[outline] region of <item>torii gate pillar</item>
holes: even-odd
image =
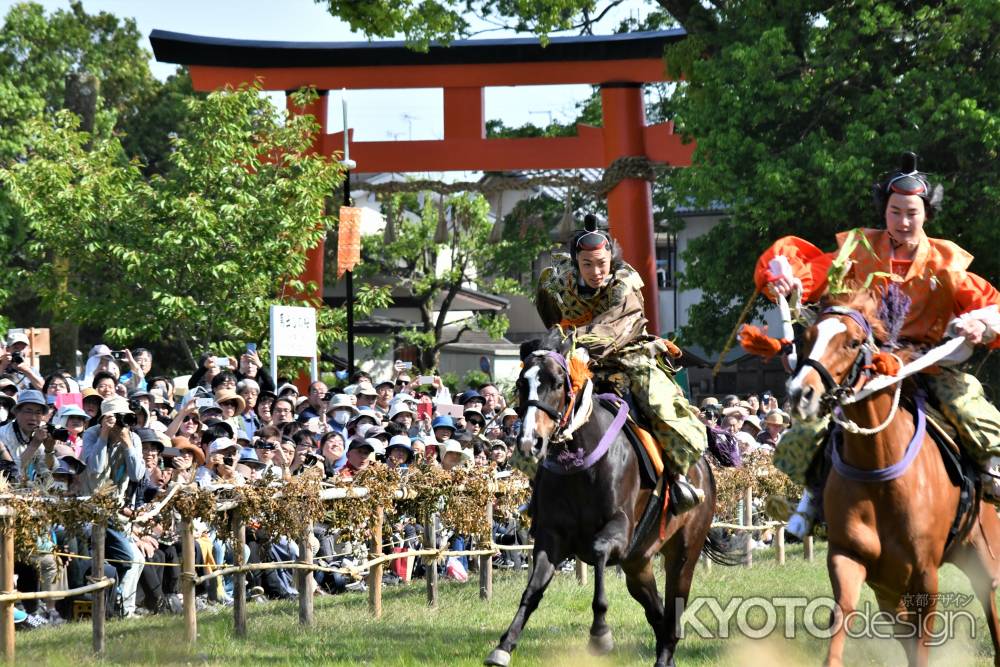
[[[660,333],[658,317],[658,290],[656,278],[656,252],[653,223],[651,190],[649,182],[643,179],[630,178],[620,181],[608,194],[608,215],[610,231],[622,246],[624,260],[633,266],[644,280],[643,295],[649,331],[655,335]],[[643,156],[647,155],[644,138],[646,124],[641,83],[602,83],[601,90],[603,121],[604,155],[608,165],[621,156]]]

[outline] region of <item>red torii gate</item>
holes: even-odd
[[[443,88],[444,140],[351,142],[351,156],[360,172],[394,172],[606,168],[620,157],[641,156],[675,166],[689,166],[694,147],[673,133],[673,122],[646,126],[641,84],[668,80],[662,56],[665,45],[685,38],[683,29],[674,30],[602,36],[556,37],[544,48],[537,39],[515,39],[458,41],[449,46],[433,46],[424,54],[407,49],[402,42],[342,43],[283,42],[223,39],[154,30],[150,38],[156,60],[188,66],[196,90],[205,91],[259,81],[264,89],[290,91],[312,86],[321,93],[316,102],[303,108],[287,102],[290,112],[313,114],[321,126],[313,149],[329,157],[343,148],[343,133],[327,133],[328,90],[341,89]],[[604,127],[578,126],[577,137],[489,139],[485,138],[484,86],[595,84],[600,86]],[[609,228],[622,245],[624,258],[642,274],[647,317],[652,331],[660,334],[650,183],[641,179],[624,179],[608,193]],[[323,241],[309,252],[302,279],[318,285],[317,302],[323,299]]]

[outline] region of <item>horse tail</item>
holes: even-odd
[[[711,528],[707,534],[702,553],[715,563],[726,566],[735,566],[743,564],[749,545],[744,544],[743,548],[736,544],[736,540],[726,538],[721,529]]]

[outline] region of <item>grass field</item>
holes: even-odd
[[[367,595],[353,594],[316,598],[316,626],[305,630],[298,625],[296,604],[273,602],[248,607],[249,640],[233,638],[231,610],[199,613],[199,641],[195,649],[185,647],[180,616],[164,616],[113,622],[108,625],[106,659],[97,661],[90,653],[90,624],[75,624],[17,634],[17,663],[27,665],[64,665],[74,667],[99,664],[250,665],[480,665],[512,618],[526,578],[524,572],[497,572],[493,601],[480,602],[475,581],[464,584],[442,582],[439,609],[426,608],[422,582],[384,589],[384,617],[376,622],[367,617]],[[653,639],[639,606],[628,595],[623,580],[613,574],[609,580],[610,620],[617,646],[610,655],[595,659],[584,650],[591,618],[589,588],[580,588],[572,574],[559,574],[550,587],[540,607],[530,621],[511,664],[518,666],[558,666],[641,665],[653,662]],[[824,550],[818,548],[814,563],[803,562],[800,548],[790,547],[786,566],[777,566],[765,552],[755,552],[754,567],[698,569],[693,595],[718,598],[722,607],[735,596],[828,596]],[[729,665],[821,665],[828,642],[806,636],[801,618],[796,619],[794,639],[783,639],[784,619],[779,614],[775,636],[758,640],[737,637],[705,639],[689,636],[682,641],[677,663],[686,666]],[[954,666],[992,664],[989,637],[981,609],[974,600],[967,608],[978,620],[973,634],[965,624],[957,636],[932,652],[932,664]],[[894,640],[849,640],[846,661],[852,665],[905,665],[902,649]],[[941,591],[971,592],[963,575],[949,565],[942,573]],[[761,611],[750,623],[759,628],[766,619]],[[867,589],[862,600],[873,599]]]

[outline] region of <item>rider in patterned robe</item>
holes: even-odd
[[[672,477],[671,498],[675,512],[681,513],[700,503],[703,495],[687,481],[685,474],[698,460],[707,446],[707,435],[695,409],[689,404],[672,376],[675,371],[668,360],[674,345],[647,333],[641,278],[633,268],[621,259],[618,245],[607,233],[597,230],[595,217],[587,215],[585,229],[577,232],[569,242],[569,255],[557,254],[555,264],[542,272],[536,297],[536,307],[547,329],[559,325],[565,330],[574,329],[576,343],[586,348],[592,361],[595,380],[622,396],[630,391],[634,403],[650,422],[652,433],[663,449],[665,466]]]
[[[862,285],[868,276],[886,275],[912,301],[899,335],[900,341],[924,347],[939,345],[946,336],[963,336],[971,343],[1000,348],[1000,294],[988,281],[968,270],[974,257],[953,242],[927,237],[923,230],[924,221],[932,217],[941,199],[941,186],[931,187],[926,175],[917,171],[915,155],[906,155],[903,168],[873,186],[876,202],[887,228],[862,230],[870,249],[859,243],[851,254],[847,279]],[[993,457],[1000,456],[1000,413],[986,398],[978,378],[949,367],[937,367],[922,375],[924,384],[958,433],[961,446],[986,471]],[[828,272],[837,252],[824,253],[806,240],[792,236],[779,239],[757,261],[754,281],[770,297],[789,294],[794,283],[800,284],[803,302],[817,301],[828,289]],[[797,421],[783,436],[774,456],[776,465],[795,481],[803,484],[814,456],[825,439],[829,417],[813,421]],[[801,537],[809,533],[818,511],[818,501],[807,491],[789,525],[789,531]],[[1000,496],[1000,483],[986,472],[983,479],[986,498],[996,501]],[[773,275],[769,270],[770,261],[780,256],[787,258],[792,275]],[[838,247],[846,243],[848,233],[837,234]]]

